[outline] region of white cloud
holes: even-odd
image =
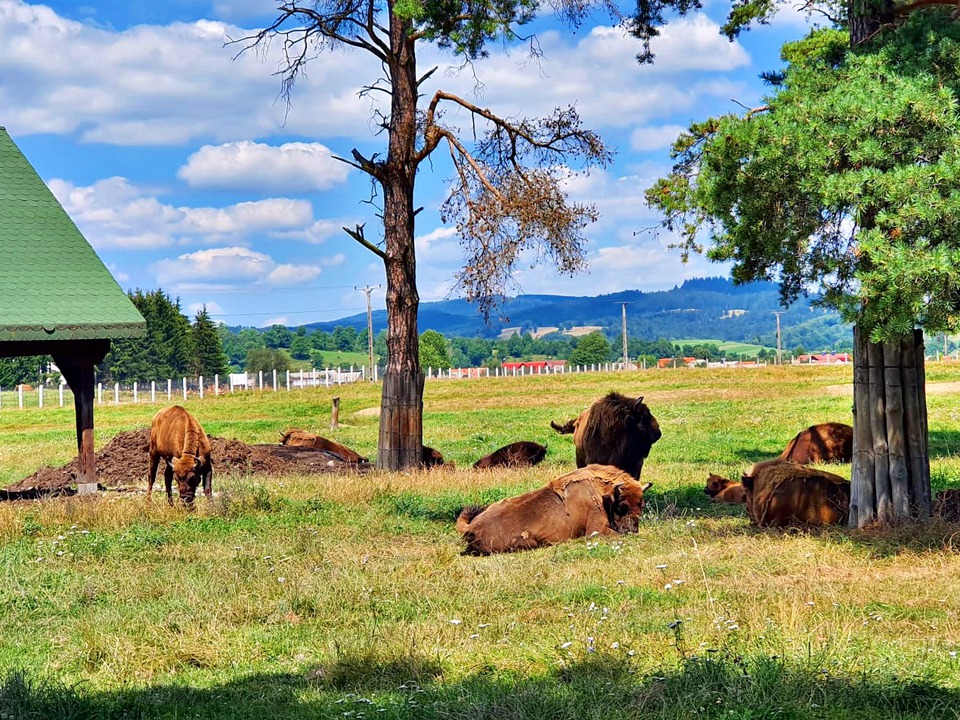
[[[209,281],[222,285],[238,284],[276,286],[288,286],[299,285],[316,278],[321,272],[321,268],[314,265],[277,264],[269,255],[243,247],[222,247],[202,250],[181,255],[174,259],[161,260],[156,265],[157,279],[164,287],[173,286],[193,287],[198,283]]]
[[[135,186],[123,177],[113,177],[98,181],[89,186],[76,186],[62,179],[51,179],[49,187],[95,249],[114,248],[135,249],[158,248],[179,244],[199,243],[210,244],[226,237],[245,242],[258,233],[285,233],[309,235],[316,224],[309,201],[283,198],[269,198],[257,201],[236,203],[222,207],[196,207],[174,206],[160,202],[149,189]]]
[[[652,126],[638,127],[631,133],[630,144],[632,149],[640,151],[656,150],[668,147],[674,142],[680,133],[684,132],[687,128],[677,125],[664,125],[660,126]]]
[[[178,176],[192,187],[205,188],[256,190],[264,192],[303,192],[313,190],[325,190],[346,181],[350,167],[345,163],[334,159],[330,150],[322,144],[296,142],[276,146],[241,140],[216,146],[205,145],[188,158],[187,164],[179,169]]]
[[[224,308],[218,303],[214,301],[205,301],[203,302],[194,302],[187,305],[186,309],[191,319],[195,317],[205,307],[209,315],[213,317],[224,314]]]

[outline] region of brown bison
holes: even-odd
[[[426,468],[441,467],[453,467],[456,465],[451,461],[447,463],[441,453],[433,448],[424,445],[422,446],[421,461],[422,465]]]
[[[182,407],[175,405],[160,410],[152,420],[149,445],[150,462],[147,494],[148,502],[152,497],[152,491],[160,459],[165,461],[164,477],[167,500],[172,505],[172,481],[176,478],[180,500],[189,506],[193,503],[198,485],[202,482],[204,493],[209,499],[212,494],[212,470],[211,445],[207,435],[197,420]]]
[[[752,523],[760,527],[798,525],[827,525],[844,523],[848,516],[850,497],[850,482],[839,476],[825,471],[813,469],[809,466],[778,459],[756,463],[741,479],[745,491],[747,511]]]
[[[316,434],[297,429],[291,429],[280,432],[282,445],[308,447],[323,451],[346,463],[355,463],[366,462],[367,458],[363,457],[353,450],[343,445]]]
[[[496,467],[526,467],[535,465],[542,461],[546,455],[547,447],[538,443],[530,441],[519,441],[503,447],[485,456],[474,463],[473,468],[478,469],[484,469]]]
[[[936,492],[936,498],[932,512],[933,517],[948,522],[960,522],[960,490],[953,488]]]
[[[642,398],[629,398],[617,392],[611,392],[606,396],[597,400],[576,418],[562,425],[550,423],[558,432],[565,433],[573,430],[577,467],[583,467],[589,464],[613,465],[631,474],[635,479],[639,479],[643,464],[652,446],[662,435],[659,425]]]
[[[726,478],[711,473],[709,474],[704,492],[716,502],[730,504],[743,504],[746,502],[745,495],[745,490],[742,483],[736,483]]]
[[[455,525],[467,544],[465,553],[480,555],[531,549],[593,534],[610,535],[637,531],[639,518],[643,508],[643,495],[652,483],[641,484],[616,467],[592,464],[554,479],[544,487],[518,496],[499,501],[483,508],[477,507],[462,510]]]
[[[853,445],[853,426],[841,423],[830,422],[811,426],[800,432],[787,446],[780,456],[781,459],[804,464],[827,463],[850,463],[852,459]]]

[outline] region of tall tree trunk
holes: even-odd
[[[388,157],[381,169],[380,181],[384,192],[384,213],[387,327],[387,362],[383,380],[377,468],[387,470],[400,470],[420,464],[422,451],[423,375],[419,363],[418,328],[417,324],[419,299],[416,282],[416,264],[414,242],[414,184],[416,173],[417,104],[418,96],[414,42],[409,38],[410,24],[397,16],[390,1],[389,8],[391,47],[391,62],[389,68],[391,84],[391,108]]]
[[[882,344],[871,343],[866,332],[855,326],[854,333],[854,448],[852,471],[850,522],[851,527],[862,527],[875,521],[886,524],[912,519],[923,520],[929,518],[931,501],[925,387],[924,352],[922,331],[916,330],[910,335]]]

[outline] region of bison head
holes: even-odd
[[[663,436],[656,418],[652,414],[649,408],[643,402],[643,396],[636,398],[633,409],[633,416],[637,429],[643,458],[648,457],[651,446]]]
[[[717,496],[721,492],[733,482],[728,479],[711,473],[709,474],[704,492],[712,498]]]
[[[631,480],[613,485],[610,492],[603,497],[604,505],[610,527],[619,533],[637,533],[639,524],[639,519],[644,505],[643,494],[651,485],[651,481],[644,484]]]
[[[180,498],[185,505],[192,505],[196,495],[196,491],[201,479],[201,464],[199,458],[190,454],[184,454],[173,462],[174,478],[177,484]]]

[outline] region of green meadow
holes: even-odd
[[[0,718],[231,718],[561,719],[694,718],[960,718],[960,527],[939,522],[883,530],[758,531],[749,525],[741,507],[711,505],[702,490],[709,471],[736,477],[753,462],[775,456],[798,430],[821,421],[851,421],[851,367],[787,367],[677,370],[426,382],[423,441],[455,462],[457,468],[420,472],[271,477],[214,473],[215,497],[191,513],[135,491],[0,504],[0,608]],[[664,430],[642,472],[653,483],[638,534],[609,539],[586,538],[531,552],[487,557],[465,557],[453,522],[460,508],[529,490],[574,467],[572,439],[552,432],[550,420],[567,420],[608,390],[643,396]],[[292,426],[318,432],[374,457],[378,426],[379,385],[194,397],[184,403],[211,434],[252,443],[277,442],[278,431]],[[17,409],[0,407],[0,483],[13,483],[45,464],[60,465],[76,454],[72,408]],[[960,486],[960,365],[932,364],[927,367],[931,463],[935,488]],[[473,460],[515,439],[548,444],[545,463],[525,470],[473,471]],[[160,404],[105,404],[95,409],[97,448],[121,431],[147,426]],[[145,489],[146,458],[130,463],[130,480]],[[329,430],[332,396],[340,396],[340,428]]]

